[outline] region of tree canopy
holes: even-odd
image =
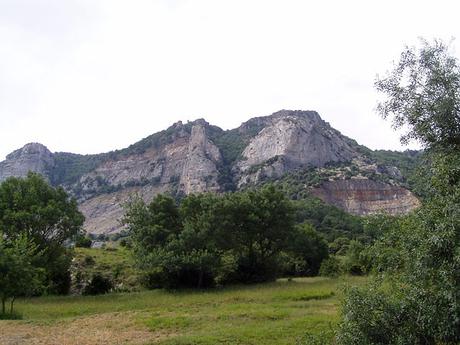
[[[301,262],[302,265],[288,267],[292,274],[306,273],[315,274],[323,258],[327,257],[327,246],[322,238],[310,224],[300,228],[294,227],[294,207],[284,194],[269,184],[258,190],[250,190],[221,195],[209,194],[189,195],[182,200],[180,205],[176,205],[172,198],[164,195],[159,195],[148,204],[138,198],[127,205],[124,221],[130,233],[133,244],[133,251],[138,264],[146,274],[147,283],[152,287],[158,286],[175,287],[185,286],[198,288],[235,282],[259,282],[275,279],[286,266],[281,264],[280,258],[288,256],[287,262]]]
[[[407,47],[402,53],[399,61],[385,77],[376,79],[376,89],[386,95],[386,99],[377,105],[379,112],[385,118],[391,117],[395,128],[407,126],[408,132],[400,138],[405,143],[413,139],[418,140],[427,148],[440,147],[455,150],[460,148],[460,69],[457,59],[450,54],[448,45],[436,39],[431,45],[428,41],[422,40],[422,45],[420,49]]]
[[[1,314],[6,315],[6,303],[10,298],[10,308],[9,312],[13,317],[13,308],[16,297],[30,295],[37,292],[42,287],[43,281],[43,269],[36,267],[35,262],[40,257],[40,252],[37,251],[37,246],[25,236],[18,237],[9,243],[3,238],[3,234],[0,232],[0,298],[2,305]]]
[[[65,242],[73,239],[79,232],[84,220],[83,215],[79,212],[76,201],[68,196],[64,189],[51,187],[42,176],[34,173],[29,173],[26,178],[9,178],[0,184],[0,229],[6,241],[12,241],[25,236],[36,245],[36,249],[42,253],[38,265],[45,268],[50,292],[66,292],[69,282],[68,268],[70,264],[70,258],[64,246]]]
[[[399,222],[373,246],[376,274],[367,287],[350,289],[342,310],[343,318],[337,338],[338,344],[421,344],[428,345],[460,343],[460,166],[460,72],[458,60],[451,55],[447,45],[439,41],[431,43],[423,41],[420,49],[409,48],[404,51],[399,62],[386,78],[378,80],[376,84],[378,90],[384,92],[389,98],[378,106],[384,117],[392,116],[396,128],[407,124],[408,132],[401,138],[405,142],[411,139],[419,140],[430,153],[430,163],[426,183],[431,191],[420,208]]]

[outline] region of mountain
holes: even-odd
[[[5,161],[0,162],[0,182],[10,176],[25,176],[29,170],[43,174],[53,185],[61,185],[78,200],[80,208],[86,217],[85,229],[91,233],[108,233],[120,231],[119,220],[123,213],[122,205],[135,193],[148,200],[158,193],[168,192],[177,197],[191,193],[232,191],[271,182],[289,186],[294,198],[300,195],[314,195],[329,203],[355,214],[367,214],[381,212],[396,214],[404,213],[418,206],[418,200],[407,188],[407,175],[415,161],[416,153],[371,151],[335,130],[314,111],[282,110],[268,116],[252,118],[235,129],[225,131],[201,119],[186,123],[179,122],[124,149],[95,155],[82,155],[60,152],[52,153],[43,145],[36,143],[28,144],[8,155]]]

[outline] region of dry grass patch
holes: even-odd
[[[153,332],[135,321],[138,313],[124,313],[108,313],[55,322],[51,324],[30,323],[22,321],[6,321],[0,322],[0,344],[5,345],[86,345],[111,344],[129,344],[133,345],[158,342],[170,336],[164,332]]]

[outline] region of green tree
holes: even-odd
[[[156,196],[149,205],[137,198],[127,205],[124,220],[130,233],[134,255],[139,266],[146,273],[147,285],[151,287],[164,287],[173,288],[186,286],[199,288],[232,282],[254,282],[274,279],[278,272],[278,260],[280,253],[288,248],[288,244],[293,234],[293,209],[290,201],[271,185],[258,190],[232,193],[221,196],[210,194],[188,195],[178,207],[172,198],[162,195]]]
[[[218,233],[218,228],[216,220],[219,214],[215,209],[219,204],[220,197],[210,194],[202,194],[200,195],[191,195],[183,199],[179,208],[171,197],[163,195],[157,195],[148,206],[142,199],[135,199],[127,206],[127,210],[124,220],[130,230],[135,257],[139,265],[146,273],[148,285],[152,287],[160,286],[169,288],[186,287],[202,288],[213,285],[220,266],[221,249],[223,241]]]
[[[401,140],[416,139],[424,145],[432,161],[428,184],[432,191],[424,201],[420,209],[402,221],[399,227],[386,235],[374,245],[378,274],[367,287],[351,289],[343,306],[343,319],[338,336],[338,344],[356,344],[358,339],[360,344],[418,344],[431,345],[460,343],[460,167],[460,71],[458,61],[451,56],[446,45],[438,41],[431,44],[423,41],[420,50],[408,49],[404,51],[399,62],[386,78],[376,81],[377,89],[387,94],[387,99],[379,105],[383,117],[393,116],[395,128],[407,124],[408,131]]]
[[[6,306],[7,301],[10,300],[9,314],[13,316],[15,299],[20,296],[27,296],[37,292],[43,285],[43,269],[37,268],[35,262],[39,257],[40,253],[37,250],[37,246],[32,242],[28,240],[26,236],[19,236],[8,243],[4,238],[3,234],[0,232],[0,298],[2,305],[1,311],[4,316],[7,313]]]
[[[83,215],[79,212],[76,201],[70,198],[62,188],[52,188],[39,174],[29,173],[26,178],[9,178],[0,185],[0,228],[8,241],[13,241],[18,238],[25,236],[31,240],[42,254],[37,262],[37,266],[45,268],[46,272],[49,292],[67,293],[70,283],[70,276],[68,271],[71,259],[71,255],[64,245],[68,241],[73,239],[79,232],[84,220]]]
[[[147,205],[138,195],[125,205],[125,214],[122,222],[127,226],[127,230],[131,237],[134,251],[139,258],[148,256],[150,252],[165,245],[171,238],[176,236],[180,233],[182,226],[178,207],[173,198],[167,195],[159,194]]]
[[[306,276],[314,276],[318,274],[322,262],[329,256],[327,243],[322,235],[316,231],[312,225],[308,223],[306,223],[295,226],[294,230],[290,236],[288,241],[287,250],[290,260],[290,267],[287,268],[289,275]]]
[[[406,143],[414,139],[420,142],[427,148],[439,147],[443,150],[449,149],[456,150],[460,148],[460,122],[459,118],[460,90],[460,72],[457,59],[450,54],[447,45],[436,39],[432,44],[423,40],[421,49],[407,47],[402,53],[399,61],[391,72],[383,78],[379,78],[376,82],[376,89],[388,97],[378,105],[378,109],[383,118],[392,118],[394,127],[399,129],[405,126],[409,129],[406,134],[402,136],[401,140]]]
[[[283,193],[270,184],[258,190],[251,190],[227,195],[224,206],[224,210],[226,217],[223,222],[224,231],[232,234],[232,247],[238,262],[237,275],[237,280],[243,282],[256,282],[274,279],[277,275],[278,265],[277,260],[281,251],[287,248],[289,239],[294,229],[294,210],[292,204]]]

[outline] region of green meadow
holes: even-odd
[[[202,291],[183,290],[179,291],[156,290],[125,293],[115,293],[97,296],[72,296],[58,297],[52,296],[18,300],[16,309],[22,316],[22,320],[12,321],[0,321],[0,344],[38,344],[42,343],[85,344],[302,344],[312,343],[308,340],[316,336],[323,339],[331,338],[338,320],[341,292],[346,285],[362,284],[365,278],[351,277],[333,279],[311,278],[282,279],[275,282],[257,285],[238,286]]]

